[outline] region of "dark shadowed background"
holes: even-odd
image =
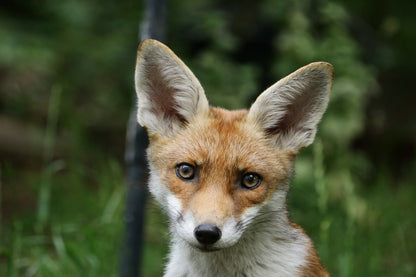
[[[303,226],[313,239],[323,262],[333,276],[416,276],[416,186],[416,86],[415,79],[416,1],[340,1],[318,0],[301,1],[171,0],[168,7],[166,42],[194,72],[204,86],[211,104],[233,109],[248,107],[259,93],[282,77],[312,61],[326,61],[334,64],[336,75],[329,107],[320,126],[315,144],[304,151],[299,158],[289,200],[292,220]],[[143,12],[142,1],[89,0],[81,1],[28,0],[24,1],[2,1],[0,8],[0,276],[116,276],[123,233],[123,214],[125,198],[124,165],[125,126],[134,101],[133,74],[138,44],[138,31]],[[143,271],[145,276],[161,276],[168,240],[165,218],[152,200],[148,202]]]

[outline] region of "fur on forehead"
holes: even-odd
[[[233,168],[241,170],[248,169],[263,171],[273,171],[280,172],[275,169],[283,167],[286,169],[294,160],[294,154],[290,151],[283,151],[276,149],[270,139],[264,136],[264,132],[258,129],[247,120],[247,110],[231,111],[210,107],[209,116],[200,117],[196,117],[192,123],[172,137],[168,138],[161,136],[153,137],[150,149],[149,157],[153,157],[155,162],[169,163],[175,165],[180,162],[186,162],[198,164],[208,163],[229,168]],[[170,162],[165,159],[169,157]]]

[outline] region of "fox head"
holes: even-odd
[[[147,129],[150,140],[148,155],[150,171],[149,189],[170,217],[170,228],[175,238],[199,249],[208,251],[222,249],[236,244],[250,227],[261,221],[265,210],[279,211],[281,218],[286,218],[286,197],[296,155],[300,150],[313,142],[319,122],[327,106],[333,78],[333,69],[330,64],[322,62],[312,63],[298,70],[279,81],[260,94],[249,110],[230,111],[209,106],[208,102],[201,84],[190,70],[168,47],[154,40],[145,40],[139,48],[135,76],[136,91],[138,98],[137,121]]]

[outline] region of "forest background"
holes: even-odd
[[[233,109],[248,107],[259,93],[285,75],[310,62],[323,60],[334,64],[336,74],[329,107],[320,126],[316,142],[299,156],[289,199],[292,220],[304,227],[313,239],[323,262],[333,276],[416,276],[416,186],[416,85],[415,81],[416,1],[306,0],[254,0],[170,0],[168,8],[166,42],[189,66],[204,86],[211,104]],[[134,104],[133,74],[138,44],[138,32],[143,13],[143,1],[30,0],[26,1],[2,1],[0,8],[0,276],[116,276],[124,231],[123,216],[125,201],[125,172],[124,163],[125,129],[130,111]],[[166,220],[155,203],[148,201],[143,270],[144,276],[161,276],[168,243]]]

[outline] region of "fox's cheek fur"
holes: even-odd
[[[229,247],[237,243],[240,239],[244,232],[254,220],[256,216],[261,208],[261,206],[256,206],[246,209],[242,215],[238,221],[235,217],[230,217],[225,220],[220,227],[222,235],[220,240],[211,248],[206,248],[202,247],[195,237],[194,232],[196,226],[198,226],[198,221],[195,217],[193,211],[189,210],[183,212],[177,212],[183,210],[181,202],[174,194],[168,194],[165,203],[167,203],[170,220],[170,231],[175,233],[183,240],[194,247],[204,250],[216,250]]]

